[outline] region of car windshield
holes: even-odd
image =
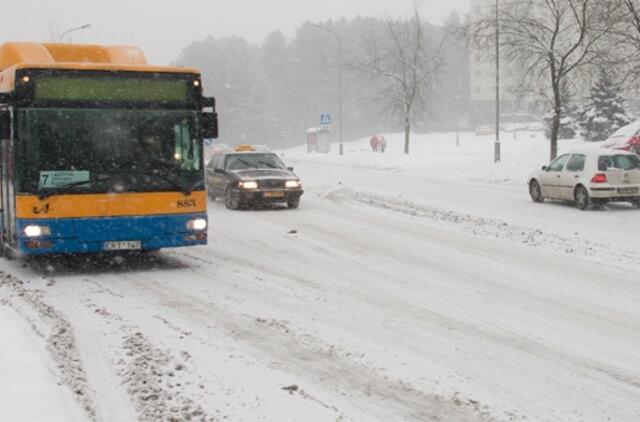
[[[614,169],[629,170],[636,170],[640,169],[640,159],[637,155],[623,154],[612,155],[600,156],[598,160],[598,169],[601,171],[605,171]]]
[[[225,170],[239,170],[262,169],[285,169],[286,167],[276,154],[272,153],[252,153],[248,154],[228,154],[225,159]]]
[[[84,192],[106,192],[115,181],[120,191],[176,190],[180,187],[191,188],[201,177],[200,172],[202,165],[201,143],[197,141],[197,114],[191,111],[52,109],[25,109],[19,111],[18,122],[20,137],[17,144],[17,154],[23,158],[20,162],[24,163],[19,170],[19,189],[23,192],[40,192],[47,190],[72,188]]]

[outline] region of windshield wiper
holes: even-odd
[[[43,200],[51,196],[63,193],[67,190],[90,183],[92,181],[86,180],[88,181],[79,181],[70,183],[65,185],[52,187],[47,189],[53,189],[45,191],[39,190],[37,193],[38,199]]]
[[[184,186],[174,179],[169,176],[170,173],[163,172],[156,169],[151,171],[151,174],[158,176],[186,195],[190,195],[192,191],[195,186],[199,181],[194,184],[188,186]],[[145,174],[147,173],[142,173]]]
[[[255,166],[251,163],[243,159],[237,158],[236,157],[236,161],[241,163],[245,165],[248,168],[244,169],[237,169],[240,170],[248,170],[254,167]]]
[[[153,175],[158,177],[165,181],[170,185],[177,190],[181,191],[185,195],[190,195],[193,190],[202,181],[198,181],[188,186],[183,186],[177,181],[173,178],[169,176],[172,173],[163,172],[155,169],[147,172],[143,171],[135,170],[126,170],[125,173],[145,176],[149,176]]]
[[[266,166],[267,168],[272,169],[278,169],[279,167],[270,162],[264,161],[259,161],[258,164],[262,164]]]

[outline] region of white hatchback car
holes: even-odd
[[[546,199],[553,199],[573,201],[578,208],[584,210],[592,206],[600,206],[611,201],[619,201],[630,202],[640,208],[640,157],[630,152],[607,149],[590,149],[592,150],[576,151],[559,156],[547,166],[543,166],[542,170],[534,172],[529,178],[528,184],[530,196],[534,202],[542,202]]]

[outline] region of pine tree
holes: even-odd
[[[581,109],[578,118],[578,123],[580,128],[581,134],[586,141],[603,141],[612,133],[621,127],[629,123],[633,120],[633,116],[629,113],[627,103],[621,95],[619,87],[615,85],[611,76],[606,70],[601,69],[598,80],[592,88],[587,102]]]
[[[558,139],[572,139],[576,137],[578,126],[577,120],[578,114],[578,107],[573,103],[571,94],[567,84],[563,84],[561,88],[561,99],[562,105],[561,109],[560,124],[558,135]],[[553,112],[551,111],[544,116],[545,126],[545,134],[548,140],[550,139],[551,131],[551,127],[553,123]]]

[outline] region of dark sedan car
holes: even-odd
[[[213,155],[206,168],[206,179],[209,197],[213,199],[218,198],[223,198],[227,208],[234,209],[268,203],[286,203],[289,208],[298,208],[302,193],[302,184],[291,168],[286,167],[279,157],[271,151],[257,151],[250,148],[242,148],[238,150],[226,150]]]

